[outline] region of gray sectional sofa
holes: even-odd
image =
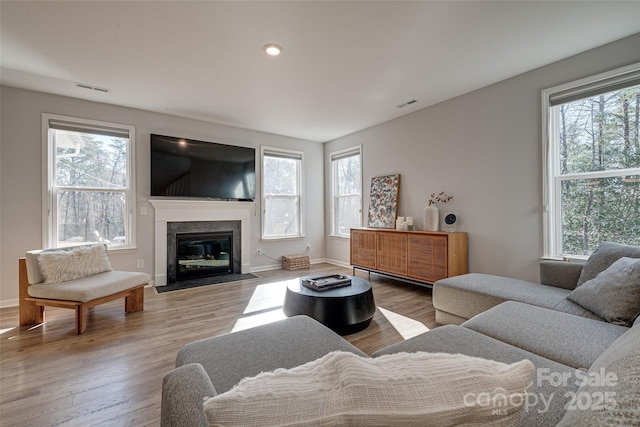
[[[561,426],[640,425],[640,320],[626,313],[627,320],[605,321],[601,316],[611,319],[611,309],[618,307],[611,289],[596,295],[595,309],[582,298],[573,298],[572,291],[578,284],[586,289],[608,275],[619,258],[631,259],[633,268],[622,269],[631,277],[625,284],[626,294],[621,305],[628,313],[634,308],[640,312],[640,264],[640,248],[613,244],[603,244],[585,264],[562,262],[541,262],[541,284],[486,275],[470,274],[435,282],[432,300],[439,314],[437,320],[444,325],[410,339],[376,351],[371,357],[402,352],[441,352],[479,357],[507,363],[528,359],[535,365],[536,371],[521,418],[521,426]],[[228,391],[243,378],[279,368],[291,368],[319,358],[337,349],[369,357],[332,331],[307,316],[296,316],[272,324],[188,344],[178,352],[175,369],[166,375],[163,382],[162,426],[207,426],[203,411],[203,398]],[[595,310],[598,314],[571,300],[577,300]]]

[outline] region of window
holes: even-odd
[[[361,147],[359,146],[335,152],[330,154],[332,175],[331,181],[332,195],[332,235],[350,237],[350,228],[361,226],[361,192],[362,184],[361,161]]]
[[[572,256],[585,257],[591,254],[597,245],[607,240],[640,246],[640,63],[626,68],[543,91],[544,203],[544,255],[549,257]]]
[[[44,196],[46,209],[44,222],[45,246],[51,248],[102,242],[111,248],[135,247],[134,231],[135,193],[133,172],[134,144],[135,127],[46,114],[42,114],[46,157]]]
[[[302,202],[301,198],[302,178],[302,161],[303,157],[301,152],[265,147],[261,147],[262,165],[262,239],[290,238],[303,236],[303,229],[301,208]]]

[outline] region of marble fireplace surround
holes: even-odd
[[[155,224],[154,228],[155,246],[154,264],[155,286],[163,286],[167,284],[167,222],[205,221],[240,221],[240,231],[241,239],[240,260],[241,274],[250,273],[250,245],[249,241],[251,212],[254,208],[254,203],[248,202],[234,202],[199,200],[157,199],[149,199],[155,211]]]

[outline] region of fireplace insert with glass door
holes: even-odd
[[[176,270],[176,281],[182,281],[200,277],[233,273],[233,233],[229,232],[220,232],[210,233],[182,233],[176,234],[176,253],[177,257]]]

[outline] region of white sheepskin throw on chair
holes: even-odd
[[[78,279],[113,270],[109,260],[105,244],[94,244],[96,245],[79,246],[69,250],[59,250],[42,252],[39,257],[39,264],[42,275],[45,279],[45,284],[58,283]]]

